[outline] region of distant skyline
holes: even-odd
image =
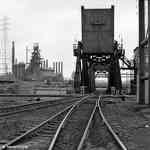
[[[25,62],[25,49],[27,45],[31,50],[33,43],[38,42],[41,50],[42,57],[49,60],[50,67],[53,61],[64,61],[64,77],[71,77],[71,73],[75,68],[75,59],[73,56],[73,44],[75,40],[81,40],[81,5],[84,5],[85,8],[109,8],[113,5],[115,5],[115,39],[119,41],[121,36],[124,40],[123,42],[127,57],[131,58],[133,55],[132,50],[137,46],[138,42],[138,17],[137,0],[102,0],[104,1],[96,0],[54,0],[43,0],[7,0],[3,1],[1,0],[0,11],[0,19],[6,16],[10,18],[9,22],[10,22],[8,34],[9,41],[15,41],[16,47],[16,56],[19,62]],[[2,31],[0,37],[2,40]],[[9,42],[9,48],[11,45]]]

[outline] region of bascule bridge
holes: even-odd
[[[100,72],[104,71],[108,72],[108,85],[107,92],[110,92],[110,87],[114,87],[119,91],[121,91],[121,87],[122,87],[120,70],[119,59],[123,54],[122,49],[119,48],[117,41],[114,41],[114,6],[113,6],[109,9],[85,9],[82,5],[81,10],[82,32],[82,40],[78,42],[78,44],[74,46],[74,56],[76,56],[76,67],[74,79],[74,88],[76,93],[80,92],[80,86],[84,87],[86,92],[91,92],[95,91],[95,72],[99,71]]]

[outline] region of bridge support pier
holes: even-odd
[[[146,50],[146,55],[145,53],[146,58],[145,56],[146,70],[146,74],[148,75],[145,75],[149,77],[147,78],[149,79],[145,80],[145,100],[146,104],[150,104],[150,0],[148,0],[148,48]]]
[[[140,104],[144,104],[145,102],[145,82],[146,81],[142,80],[142,76],[144,76],[144,49],[141,45],[141,42],[144,40],[145,36],[145,8],[144,4],[145,6],[144,0],[139,0],[139,63],[137,75],[137,102]]]
[[[89,73],[89,78],[90,76],[89,81],[89,91],[90,93],[95,91],[95,75],[94,64],[92,65],[91,66],[88,71]]]
[[[81,79],[81,85],[85,87],[85,92],[89,92],[89,80],[88,67],[88,62],[86,58],[82,58],[82,66]]]
[[[81,62],[80,57],[77,57],[76,64],[76,68],[74,76],[74,87],[75,93],[80,93],[81,77]]]

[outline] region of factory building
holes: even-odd
[[[27,66],[23,63],[15,63],[15,44],[16,43],[12,42],[12,70],[14,77],[15,75],[16,80],[24,80],[29,81],[33,80],[42,81],[48,80],[49,82],[58,81],[63,81],[63,62],[57,61],[59,62],[53,62],[53,68],[49,66],[49,64],[48,59],[44,60],[45,59],[41,58],[39,46],[38,42],[33,45],[33,49],[31,59],[29,63],[28,62],[27,67],[24,66]]]

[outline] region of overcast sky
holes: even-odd
[[[52,66],[53,61],[64,61],[64,73],[65,77],[70,77],[72,72],[75,67],[75,59],[73,56],[73,51],[72,46],[75,40],[81,40],[81,16],[80,18],[81,5],[83,5],[87,8],[109,8],[113,3],[115,6],[115,39],[119,40],[119,35],[123,36],[124,42],[124,48],[125,46],[127,56],[129,57],[133,56],[132,51],[137,45],[138,33],[138,28],[137,21],[138,21],[136,0],[5,0],[1,0],[0,11],[0,18],[3,18],[3,16],[7,16],[10,18],[9,22],[10,22],[8,34],[9,40],[10,41],[14,40],[16,44],[16,56],[19,61],[25,61],[25,48],[27,45],[30,49],[34,42],[39,42],[41,53],[44,58],[49,60],[49,64]]]

